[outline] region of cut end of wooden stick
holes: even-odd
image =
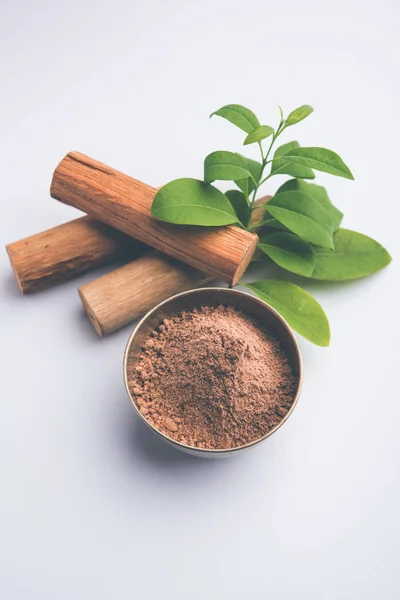
[[[115,260],[129,261],[144,254],[148,250],[144,245],[97,220],[84,216],[54,227],[35,235],[10,243],[6,247],[17,283],[22,293],[28,294],[40,291],[69,280],[96,267],[111,263]]]
[[[12,244],[8,244],[7,246],[6,244],[6,250],[8,254],[15,278],[21,293],[25,293],[25,291],[21,280],[19,276],[18,270],[16,264],[14,260],[14,255],[13,251]]]
[[[83,307],[87,315],[95,330],[100,337],[103,337],[104,335],[102,328],[91,307],[85,295],[84,291],[80,288],[78,288],[78,293],[80,297]]]
[[[257,234],[253,234],[253,238],[252,238],[250,243],[247,248],[243,253],[243,257],[234,275],[231,286],[233,286],[237,284],[245,272],[253,256],[258,243],[259,239]]]
[[[78,291],[84,309],[97,333],[103,337],[108,335],[140,317],[159,303],[177,293],[205,285],[211,281],[210,277],[186,265],[159,253],[155,252],[132,262],[81,286]]]

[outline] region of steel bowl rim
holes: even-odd
[[[274,433],[285,423],[292,413],[298,402],[302,387],[303,379],[303,365],[302,358],[298,342],[291,328],[285,319],[271,305],[250,293],[240,290],[223,287],[202,287],[189,290],[173,295],[159,303],[145,314],[140,320],[134,328],[128,339],[124,353],[123,365],[125,389],[130,400],[136,412],[143,421],[149,427],[164,440],[185,450],[198,453],[219,455],[235,453],[253,446],[267,439]],[[292,341],[294,346],[298,369],[298,383],[296,393],[290,408],[286,414],[277,425],[263,436],[246,444],[232,448],[223,448],[219,449],[205,448],[201,448],[182,443],[172,438],[158,430],[155,426],[150,423],[140,411],[130,391],[128,381],[128,371],[127,366],[129,350],[133,339],[144,323],[152,314],[156,312],[164,305],[180,297],[191,295],[200,292],[222,292],[228,291],[235,294],[242,294],[247,296],[257,303],[267,306],[275,318],[279,320],[286,329]]]

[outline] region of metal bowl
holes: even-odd
[[[141,419],[160,437],[180,450],[202,457],[215,457],[228,456],[251,447],[268,438],[286,421],[293,411],[297,403],[302,383],[302,363],[298,344],[290,328],[284,319],[271,307],[256,297],[244,292],[226,288],[200,288],[175,295],[159,304],[145,315],[134,329],[128,341],[124,357],[124,375],[126,390],[135,409]],[[162,433],[147,420],[140,411],[134,396],[130,391],[128,382],[129,374],[135,367],[144,342],[152,331],[162,323],[163,319],[173,316],[184,310],[189,310],[206,305],[218,305],[221,304],[234,306],[255,319],[268,328],[272,335],[278,340],[290,360],[297,383],[292,405],[279,424],[263,436],[245,445],[227,449],[206,449],[190,446],[179,442]]]

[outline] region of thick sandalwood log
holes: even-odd
[[[104,336],[113,332],[139,317],[159,303],[174,294],[207,284],[212,278],[207,276],[196,270],[159,253],[154,253],[136,260],[82,286],[78,290],[83,306],[92,324],[99,335]],[[252,214],[252,223],[255,224],[264,218],[265,210],[263,206],[270,196],[255,201],[259,206]]]
[[[84,308],[96,332],[101,336],[108,335],[144,314],[160,302],[177,293],[207,284],[212,278],[189,266],[157,252],[151,254],[138,259],[80,287],[78,291]]]
[[[67,281],[78,275],[103,265],[122,259],[131,260],[147,251],[147,247],[136,240],[92,218],[85,216],[58,226],[43,232],[10,244],[6,247],[19,288],[24,293],[36,292],[61,282]]]
[[[51,196],[65,203],[80,209],[86,213],[163,252],[217,278],[223,279],[233,285],[238,281],[246,269],[254,253],[258,239],[257,235],[233,226],[214,228],[177,226],[161,222],[151,216],[151,204],[155,194],[155,189],[77,152],[70,152],[60,163],[54,173],[51,188]]]

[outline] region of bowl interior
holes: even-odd
[[[184,310],[190,310],[207,305],[214,306],[222,304],[236,307],[250,317],[257,319],[262,325],[266,327],[279,342],[290,360],[297,383],[292,405],[288,412],[279,424],[265,435],[247,445],[251,445],[271,435],[290,415],[296,403],[301,388],[301,359],[298,346],[293,334],[286,323],[275,310],[257,298],[246,293],[228,288],[202,288],[179,294],[163,302],[148,313],[139,323],[133,332],[128,342],[125,354],[124,372],[127,390],[132,402],[142,417],[150,427],[169,440],[181,446],[180,442],[166,436],[153,427],[140,412],[134,396],[130,393],[129,384],[130,379],[142,349],[142,345],[152,331],[162,323],[163,319],[171,317]],[[221,452],[221,450],[192,448],[198,450],[209,452]],[[227,449],[227,453],[233,449]]]

